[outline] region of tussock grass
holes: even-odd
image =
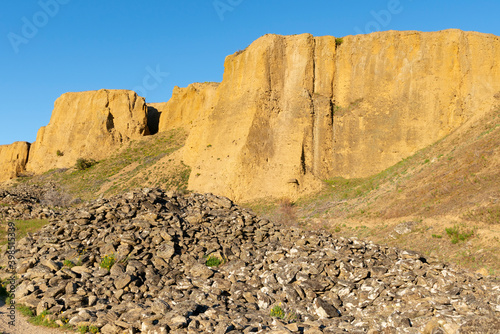
[[[33,233],[39,230],[50,222],[46,219],[34,219],[32,220],[16,220],[14,221],[16,228],[16,240],[19,240],[24,237],[29,233]],[[0,230],[0,245],[4,245],[7,244],[8,240],[7,228],[8,228],[7,222],[2,222]]]

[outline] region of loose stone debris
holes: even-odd
[[[395,333],[500,333],[500,284],[497,280],[457,269],[411,251],[382,246],[356,239],[336,238],[324,231],[314,232],[285,227],[258,217],[227,199],[210,194],[182,194],[154,189],[143,189],[107,199],[99,199],[58,213],[26,202],[25,215],[31,210],[46,210],[50,223],[39,232],[28,236],[17,243],[17,272],[19,277],[16,295],[16,302],[34,308],[37,314],[47,310],[55,322],[98,327],[101,333]],[[209,257],[219,258],[221,265],[210,267],[206,264]]]

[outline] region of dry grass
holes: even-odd
[[[26,183],[40,183],[53,182],[66,190],[68,194],[54,193],[48,194],[47,203],[67,204],[71,197],[87,200],[95,198],[100,195],[109,196],[132,189],[142,187],[160,187],[168,189],[186,190],[191,168],[172,156],[184,145],[187,134],[182,130],[172,130],[130,142],[119,151],[108,158],[100,161],[87,168],[80,170],[76,168],[60,170],[51,170],[39,176],[20,179]]]
[[[293,212],[297,217],[298,225],[307,230],[326,229],[338,236],[366,238],[379,243],[415,250],[427,255],[471,269],[500,275],[500,205],[500,110],[495,110],[473,123],[467,124],[445,138],[378,174],[364,179],[350,179],[334,178],[325,182],[325,190],[318,194],[297,200],[293,206]],[[268,200],[264,204],[253,203],[247,205],[256,212],[271,218],[282,215],[282,204]],[[394,232],[394,228],[403,221],[421,221],[418,228],[408,234],[400,235]],[[452,231],[456,226],[460,226],[458,233],[450,233],[456,237],[450,237],[446,230]]]

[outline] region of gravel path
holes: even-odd
[[[65,331],[39,326],[35,326],[29,323],[26,318],[21,315],[17,310],[16,313],[16,318],[15,327],[9,326],[10,319],[8,317],[9,311],[3,301],[0,301],[0,333],[5,334],[56,334],[73,333],[75,332]]]

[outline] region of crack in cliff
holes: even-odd
[[[318,126],[317,114],[315,108],[316,83],[316,38],[312,37],[312,48],[313,53],[312,66],[312,76],[313,74],[312,83],[312,93],[310,96],[311,109],[312,117],[312,129],[311,133],[312,137],[311,145],[312,163],[311,167],[313,175],[316,174],[316,157],[317,151],[316,144],[316,140],[318,137],[316,133]]]

